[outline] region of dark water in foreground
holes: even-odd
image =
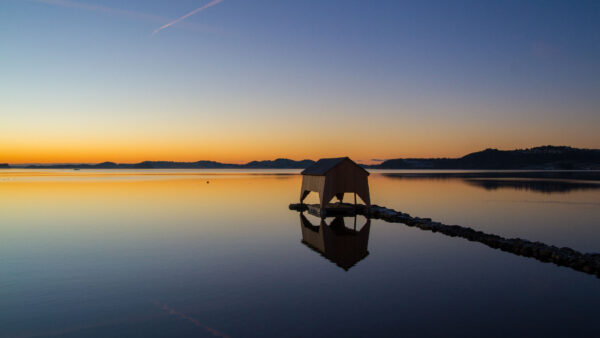
[[[345,218],[321,230],[318,218],[288,210],[288,204],[298,200],[301,178],[292,171],[265,172],[215,171],[44,171],[0,170],[0,337],[192,336],[199,337],[284,336],[564,336],[596,336],[600,299],[600,278],[492,249],[481,244],[377,220]],[[600,185],[598,181],[497,175],[412,176],[402,172],[374,172],[370,178],[373,203],[446,223],[463,225],[505,237],[519,237],[588,252],[600,252]]]

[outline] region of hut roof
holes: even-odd
[[[312,165],[307,168],[300,173],[303,175],[325,175],[328,171],[332,169],[344,160],[349,157],[341,157],[339,158],[328,158],[320,159]]]
[[[309,175],[320,176],[325,175],[329,171],[334,168],[345,160],[348,160],[362,169],[368,174],[368,172],[347,157],[342,157],[338,158],[328,158],[320,159],[312,165],[305,169],[300,173],[303,175]]]

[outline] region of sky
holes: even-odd
[[[456,157],[487,148],[512,149],[552,144],[600,149],[600,1],[492,1],[217,0],[0,0],[0,163],[92,163],[106,161],[130,163],[148,160],[198,161],[209,160],[235,163],[284,157],[295,159],[347,156],[364,163],[398,157]]]

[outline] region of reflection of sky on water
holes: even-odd
[[[567,205],[584,206],[595,207],[600,206],[600,202],[574,202],[554,200],[521,200],[509,201],[503,200],[505,201],[495,200],[487,200],[490,202],[514,203],[532,203],[555,204],[560,204]]]
[[[368,241],[369,256],[345,271],[301,244],[302,235],[298,230],[298,214],[286,208],[299,197],[300,177],[295,175],[214,175],[210,173],[183,175],[177,170],[174,175],[152,176],[152,179],[113,179],[44,177],[43,181],[26,177],[0,182],[0,204],[3,210],[0,225],[0,295],[3,310],[0,319],[0,336],[25,336],[61,334],[76,336],[213,336],[211,329],[229,336],[388,335],[452,335],[477,336],[483,332],[506,336],[516,331],[529,335],[567,336],[591,334],[588,324],[596,319],[594,304],[600,301],[600,286],[597,279],[581,273],[494,250],[480,244],[376,220],[371,222]],[[561,194],[544,194],[530,190],[500,189],[488,190],[468,184],[464,180],[394,179],[376,173],[370,176],[372,197],[377,204],[451,224],[459,224],[506,237],[520,237],[589,252],[600,251],[600,213],[587,204],[600,202],[599,189],[572,190]],[[466,318],[472,318],[470,326],[455,326]],[[332,316],[343,308],[345,316]],[[305,314],[310,314],[310,319],[298,321]]]

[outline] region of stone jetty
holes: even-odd
[[[359,215],[374,219],[379,219],[393,223],[400,223],[427,231],[438,232],[451,237],[459,237],[484,244],[492,248],[522,256],[530,257],[543,262],[547,262],[566,267],[600,277],[600,253],[582,253],[567,247],[558,247],[538,242],[532,242],[528,240],[519,238],[506,238],[493,234],[489,234],[467,227],[456,225],[448,225],[425,218],[414,217],[409,214],[372,204],[370,208],[364,205],[356,205],[344,203],[333,203],[326,206],[326,214],[330,216],[330,210],[334,213],[350,216]],[[290,210],[303,211],[308,211],[318,216],[318,205],[297,204],[289,204]]]

